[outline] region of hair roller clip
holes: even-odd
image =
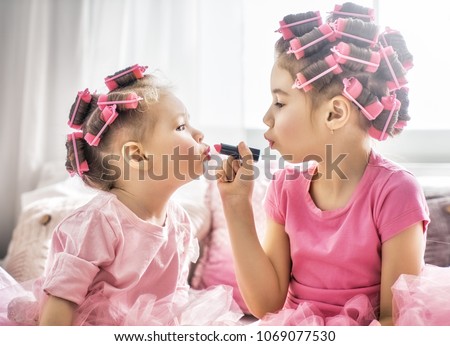
[[[342,69],[340,67],[336,62],[333,56],[331,55],[324,58],[325,63],[330,67],[307,81],[306,77],[301,73],[297,73],[297,76],[292,88],[302,89],[303,88],[305,92],[309,91],[313,88],[310,84],[331,72],[334,74],[338,74],[342,73]]]
[[[86,105],[90,103],[92,99],[92,96],[89,91],[87,87],[84,91],[80,91],[77,93],[77,97],[76,102],[68,122],[68,126],[74,129],[79,129],[81,128],[81,124],[74,124],[75,118],[79,109],[79,107],[81,103],[85,103]]]
[[[318,26],[322,24],[322,19],[319,11],[315,11],[316,16],[302,20],[287,24],[286,24],[284,20],[279,21],[280,27],[274,32],[278,32],[281,33],[284,39],[284,40],[288,40],[294,37],[295,36],[293,32],[292,32],[290,28],[294,26],[297,26],[302,24],[309,23],[315,21],[317,21],[317,26]]]
[[[362,94],[363,89],[362,85],[357,78],[352,77],[350,78],[344,78],[343,81],[344,87],[343,91],[343,95],[355,104],[361,111],[368,120],[373,120],[377,118],[379,114],[383,111],[384,106],[375,95],[374,101],[369,104],[365,106],[361,105],[356,99]]]
[[[410,70],[414,66],[413,62],[413,58],[412,54],[408,51],[405,40],[399,31],[389,28],[391,27],[386,27],[384,32],[379,36],[379,42],[382,47],[395,46],[399,59],[405,70]]]
[[[370,21],[374,21],[375,19],[375,10],[372,8],[367,8],[367,14],[353,12],[343,11],[342,10],[343,5],[337,4],[336,4],[333,11],[328,12],[330,13],[345,16],[353,17],[357,17],[362,19],[366,19]]]
[[[101,119],[106,122],[105,123],[96,136],[90,133],[87,133],[84,138],[90,146],[98,146],[99,142],[100,142],[101,136],[108,126],[117,118],[118,114],[116,110],[116,105],[114,104],[115,105],[107,106],[103,109],[101,115]]]
[[[399,31],[391,29],[390,27],[386,27],[384,32],[379,35],[379,40],[383,47],[391,46],[390,45],[386,39],[386,35],[399,35],[400,33]]]
[[[72,171],[69,171],[70,175],[74,176],[77,172],[80,177],[84,174],[82,173],[89,171],[89,169],[88,164],[86,160],[80,163],[80,159],[78,155],[77,145],[76,140],[84,138],[82,132],[74,132],[72,133],[67,135],[67,141],[68,141],[72,142],[75,159],[77,170],[76,172]]]
[[[105,83],[110,92],[114,90],[120,86],[123,86],[129,83],[129,82],[128,78],[125,83],[121,82],[120,81],[121,77],[128,75],[134,80],[138,79],[143,78],[145,70],[149,67],[145,66],[141,66],[137,64],[136,64],[122,71],[120,71],[113,75],[105,78]]]
[[[350,44],[344,42],[340,42],[337,46],[332,47],[331,50],[335,59],[337,63],[341,64],[345,64],[348,60],[352,61],[366,65],[364,71],[369,72],[374,72],[378,69],[380,62],[381,58],[379,52],[369,51],[370,57],[368,61],[363,59],[356,58],[351,56],[352,52],[352,48]]]
[[[131,92],[126,95],[125,99],[121,100],[116,100],[108,101],[108,95],[104,94],[103,94],[99,96],[97,104],[101,111],[102,110],[107,106],[110,105],[117,105],[117,106],[119,110],[136,109],[138,106],[139,101],[143,100],[143,98],[138,96],[135,92]]]
[[[355,19],[347,18],[340,18],[333,24],[335,33],[337,38],[347,37],[362,42],[367,43],[371,47],[375,47],[378,41],[378,31],[375,31],[373,38],[368,37],[364,37],[355,33],[348,32],[349,30],[349,23],[354,23],[359,20]],[[364,23],[360,21],[361,24],[370,25],[375,25],[372,23]],[[363,33],[368,31],[366,30],[359,30],[359,34]],[[376,26],[373,27],[376,28]]]
[[[290,42],[290,47],[286,54],[290,54],[294,53],[297,60],[303,57],[306,49],[326,39],[330,42],[332,42],[336,40],[334,32],[329,24],[325,23],[319,27],[313,29],[311,33],[307,33],[300,38],[293,38]],[[302,40],[303,42],[306,35],[309,39],[314,38],[311,42],[302,45]]]
[[[387,82],[387,85],[390,91],[396,90],[401,88],[407,84],[408,82],[404,76],[397,76],[390,60],[390,57],[394,56],[394,50],[391,45],[387,47],[381,47],[380,49],[381,55],[384,60],[391,75],[392,79],[392,80]]]
[[[391,94],[392,95],[382,97],[381,103],[383,104],[385,110],[390,111],[385,123],[384,127],[382,131],[380,131],[372,125],[369,129],[368,132],[370,136],[380,141],[385,141],[388,137],[387,130],[393,116],[395,112],[399,110],[401,106],[401,102],[397,99],[395,93]]]
[[[397,121],[394,126],[395,129],[402,130],[405,126],[406,128],[407,122],[408,121]]]

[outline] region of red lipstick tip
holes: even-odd
[[[221,144],[214,144],[214,148],[217,153],[221,153],[220,152],[222,148]]]

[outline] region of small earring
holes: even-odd
[[[334,129],[330,129],[331,136],[332,135],[334,135]]]

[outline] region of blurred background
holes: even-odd
[[[135,63],[149,66],[148,71],[161,70],[176,87],[176,92],[188,108],[193,125],[205,132],[205,142],[212,144],[217,142],[236,143],[242,139],[261,149],[267,146],[262,136],[265,129],[262,118],[271,101],[269,80],[273,59],[273,44],[279,38],[278,22],[287,14],[319,9],[324,17],[337,1],[261,0],[0,0],[0,143],[1,159],[0,258],[4,255],[20,211],[22,193],[35,189],[42,174],[48,174],[49,167],[64,169],[68,113],[78,91],[87,87],[91,90],[106,91],[102,78]],[[447,109],[449,72],[446,42],[450,22],[447,2],[436,0],[424,2],[377,0],[360,0],[356,3],[376,8],[378,24],[383,28],[389,26],[402,32],[414,57],[415,67],[408,73],[411,121],[401,137],[375,144],[376,148],[390,158],[420,170],[439,171],[440,176],[450,172],[450,113]]]

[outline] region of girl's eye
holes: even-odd
[[[185,124],[181,124],[183,125],[178,126],[176,130],[177,131],[184,131],[186,129],[186,125]]]
[[[276,106],[274,107],[281,108],[285,105],[279,102],[277,102],[274,104]]]

